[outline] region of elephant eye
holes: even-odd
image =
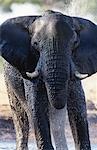
[[[33,41],[32,48],[34,49],[38,51],[39,51],[39,45],[37,41],[35,41],[34,43]]]
[[[34,42],[33,45],[35,47],[39,44],[36,42]]]

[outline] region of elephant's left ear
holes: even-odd
[[[80,73],[88,74],[88,76],[90,76],[95,73],[97,72],[97,26],[91,22],[87,20],[79,18],[73,18],[77,21],[74,22],[77,22],[80,26],[81,27],[79,31],[78,31],[80,42],[79,46],[75,49],[73,51],[73,60],[75,63],[77,68]]]
[[[24,71],[25,69],[26,64],[25,63],[27,62],[27,58],[30,47],[30,37],[28,31],[18,24],[13,23],[9,20],[5,22],[0,26],[0,55],[13,66],[17,68],[20,72]]]

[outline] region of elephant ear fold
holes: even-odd
[[[78,20],[82,27],[83,25],[83,28],[81,29],[79,34],[80,42],[79,46],[75,49],[73,51],[73,61],[75,62],[77,69],[80,73],[88,74],[88,76],[90,76],[95,73],[97,72],[97,26],[91,22],[87,20],[83,19],[80,19]]]
[[[7,21],[1,25],[0,28],[0,55],[7,61],[12,65],[17,68],[20,72],[25,70],[25,66],[26,66],[25,62],[27,62],[27,58],[30,47],[30,37],[28,31],[18,24],[12,23],[11,21]]]

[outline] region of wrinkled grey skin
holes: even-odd
[[[83,29],[79,29],[80,26],[77,21],[77,18],[72,18],[65,16],[60,13],[53,12],[47,11],[43,16],[38,18],[32,24],[31,18],[24,22],[23,26],[24,26],[29,30],[31,38],[31,46],[38,50],[40,52],[40,56],[35,70],[39,72],[39,74],[36,78],[27,80],[28,79],[24,79],[17,69],[7,63],[5,66],[5,79],[6,83],[11,106],[13,114],[13,118],[15,126],[16,131],[17,143],[17,150],[28,150],[28,140],[29,122],[31,119],[34,124],[34,128],[38,150],[53,150],[50,129],[54,138],[55,144],[57,150],[67,150],[66,140],[64,132],[65,122],[65,117],[66,105],[67,107],[70,124],[72,131],[75,143],[75,150],[91,150],[89,137],[88,128],[85,99],[83,90],[81,85],[81,81],[74,76],[76,68],[72,58],[72,51],[78,47],[79,43],[79,36],[76,35]],[[14,19],[12,20],[15,24],[15,21],[18,22],[22,20]],[[85,73],[84,67],[83,72]]]
[[[10,104],[12,112],[13,118],[14,123],[16,132],[16,149],[19,150],[27,150],[28,148],[28,141],[29,127],[31,122],[32,124],[31,120],[33,116],[30,117],[30,115],[27,109],[28,108],[23,107],[23,106],[20,101],[24,101],[24,103],[30,103],[30,106],[34,107],[33,106],[32,102],[33,92],[33,87],[32,83],[28,80],[23,79],[21,75],[17,70],[7,63],[5,65],[5,80],[6,82],[9,99]],[[65,122],[66,108],[59,110],[56,109],[50,106],[49,107],[49,114],[51,129],[52,134],[56,149],[57,150],[65,150],[63,149],[67,150],[67,146],[66,141],[64,128],[65,126]],[[43,110],[41,111],[43,111],[42,113],[45,111]],[[27,116],[26,114],[27,111]],[[29,122],[28,120],[29,117]],[[47,109],[46,107],[45,109]],[[32,111],[31,113],[33,113]],[[24,88],[26,89],[23,89]]]
[[[32,102],[33,96],[33,84],[28,80],[22,78],[21,74],[17,70],[7,63],[6,62],[5,69],[5,79],[7,87],[9,99],[10,104],[13,116],[14,126],[15,124],[16,136],[16,149],[19,150],[27,150],[28,148],[28,141],[29,127],[29,123],[31,120],[31,119],[30,115],[26,107],[22,105],[26,104],[32,106],[33,109],[33,100]],[[85,135],[87,137],[88,130],[87,123],[86,105],[85,100],[84,94],[80,81],[70,81],[69,86],[68,101],[67,106],[69,119],[75,143],[75,149],[78,150],[88,150],[89,144],[90,146],[89,139],[85,139]],[[66,107],[62,109],[58,110],[53,107],[49,106],[49,114],[51,130],[55,145],[56,149],[57,150],[68,150],[66,142],[65,131],[64,132],[65,127]],[[43,107],[42,113],[48,108],[45,104],[45,110]],[[85,148],[81,148],[82,145]],[[44,150],[43,148],[39,148],[43,150]],[[28,117],[29,119],[30,121],[28,121]],[[82,135],[79,134],[82,133]],[[47,149],[45,149],[45,150],[49,150]],[[29,112],[32,113],[34,112]]]
[[[16,149],[19,150],[27,150],[28,148],[28,138],[29,128],[29,124],[28,117],[31,122],[31,118],[26,107],[22,105],[25,103],[33,107],[33,101],[32,103],[33,95],[33,87],[32,83],[28,80],[22,78],[21,74],[14,68],[9,64],[7,63],[5,67],[5,79],[7,87],[9,99],[10,104],[13,116],[14,126],[15,124],[16,136]],[[80,81],[72,81],[69,83],[69,87],[68,100],[67,107],[68,111],[69,119],[73,135],[75,143],[75,149],[78,150],[82,150],[81,145],[85,146],[84,147],[84,150],[88,150],[89,144],[89,138],[85,139],[85,137],[88,131],[87,125],[87,121],[86,116],[87,116],[86,111],[86,106],[84,94]],[[65,130],[65,121],[66,111],[66,107],[62,109],[58,110],[53,107],[49,106],[49,113],[50,123],[52,134],[56,148],[56,150],[68,150],[66,142],[65,133],[64,128]],[[43,114],[44,110],[42,110]],[[82,133],[82,135],[79,134]],[[83,129],[84,131],[81,130]],[[47,150],[49,149],[44,149]]]

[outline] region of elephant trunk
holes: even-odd
[[[55,81],[57,82],[55,86],[54,83],[52,80],[52,78],[49,83],[46,84],[46,85],[48,96],[49,101],[51,105],[57,109],[61,109],[65,107],[67,100],[67,90],[68,82],[63,83],[58,80]],[[64,84],[64,88],[63,86]],[[59,82],[61,83],[58,83]]]
[[[43,58],[44,56],[43,63],[44,67],[43,68],[43,74],[47,91],[48,97],[50,104],[56,108],[57,109],[61,109],[65,106],[67,99],[68,80],[69,78],[69,62],[68,53],[65,52],[64,49],[63,41],[62,41],[59,39],[53,37],[53,39],[52,40],[48,42],[47,50],[43,53]]]

